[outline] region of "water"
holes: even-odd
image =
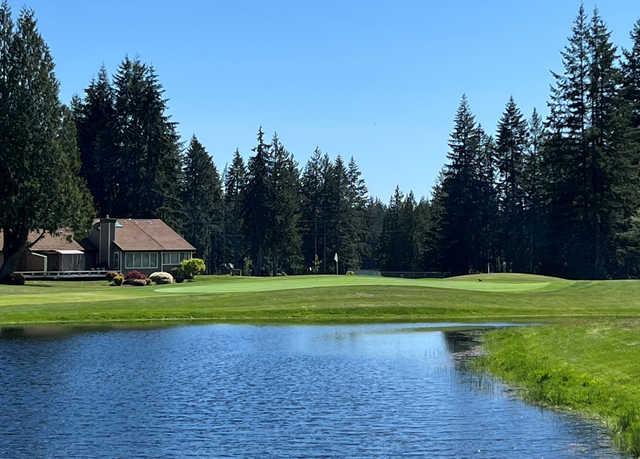
[[[577,418],[527,405],[491,378],[469,371],[465,362],[473,344],[468,334],[457,331],[425,331],[424,325],[291,326],[201,325],[148,330],[116,330],[48,335],[41,330],[5,331],[0,342],[0,457],[45,457],[100,456],[109,457],[260,456],[328,456],[371,457],[409,455],[432,457],[611,457],[617,456],[602,428]]]

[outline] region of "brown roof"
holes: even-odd
[[[122,251],[157,251],[155,250],[176,251],[180,250],[187,251],[195,251],[195,248],[184,239],[170,227],[160,219],[117,219],[115,234],[115,243]]]
[[[44,251],[67,250],[79,250],[84,251],[84,248],[76,241],[71,237],[72,233],[67,230],[60,230],[56,235],[46,234],[33,246],[31,248],[32,251]],[[40,236],[40,232],[30,232],[28,238],[29,242],[33,242]],[[3,234],[0,230],[0,252],[4,245]]]

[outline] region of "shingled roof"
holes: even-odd
[[[169,226],[160,219],[117,219],[114,243],[123,251],[195,251],[195,248],[184,239]]]
[[[71,250],[77,250],[84,251],[84,249],[76,240],[72,238],[72,233],[67,230],[62,230],[55,235],[45,234],[34,246],[30,247],[32,251],[44,251]],[[40,236],[40,232],[31,232],[28,237],[28,241],[31,242],[35,240]],[[3,232],[0,230],[0,252],[4,245]]]

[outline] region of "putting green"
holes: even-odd
[[[221,278],[214,282],[201,283],[197,282],[156,289],[156,292],[167,293],[194,294],[243,293],[330,287],[369,286],[395,286],[463,290],[484,292],[521,292],[555,290],[572,284],[572,282],[538,276],[524,276],[516,281],[512,278],[508,279],[490,275],[478,276],[466,276],[448,279],[407,279],[386,277],[364,276],[309,276],[270,278],[253,278],[249,277]]]

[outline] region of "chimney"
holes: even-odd
[[[115,239],[116,219],[111,218],[107,215],[105,218],[101,218],[98,227],[99,234],[98,249],[98,263],[102,266],[109,268],[112,268],[112,244]]]

